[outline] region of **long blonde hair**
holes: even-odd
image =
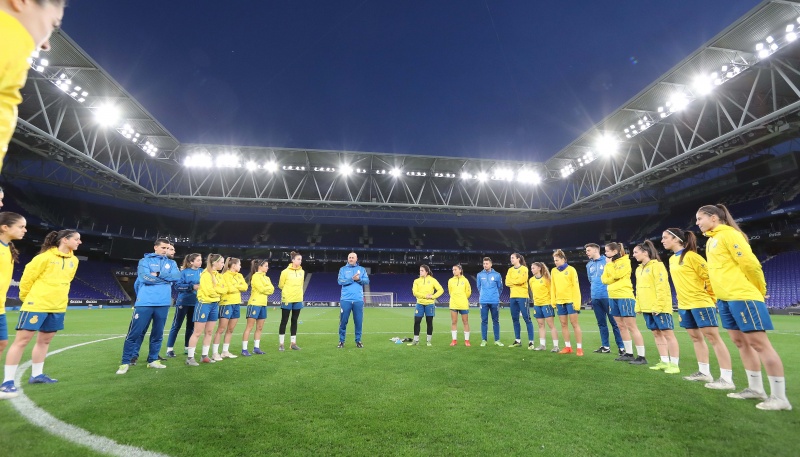
[[[533,262],[530,267],[537,266],[543,274],[541,275],[549,281],[551,281],[551,276],[549,271],[546,265],[542,262]],[[561,252],[560,249],[559,251],[555,251],[557,252]]]

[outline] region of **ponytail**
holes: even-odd
[[[221,273],[224,273],[228,271],[232,265],[239,264],[241,263],[241,260],[237,258],[232,257],[228,257],[222,270]]]
[[[78,233],[76,230],[68,229],[57,231],[52,231],[46,235],[39,254],[43,253],[54,247],[58,248],[62,240],[71,236]]]
[[[618,252],[618,254],[614,256],[614,261],[622,256],[626,255],[625,249],[623,244],[618,242],[611,242],[606,244],[607,247],[612,250]]]
[[[697,210],[710,216],[717,216],[720,222],[733,228],[742,234],[746,242],[749,244],[749,239],[736,222],[725,205],[721,204],[714,205],[705,205]]]
[[[211,268],[213,264],[223,257],[219,254],[209,254],[206,259],[206,266],[205,270],[210,272],[213,269]]]
[[[23,219],[23,216],[13,212],[0,212],[0,226],[10,226],[18,222]],[[8,246],[12,259],[12,263],[17,263],[19,256],[19,252],[14,245],[13,242],[9,241]],[[0,192],[3,192],[2,188],[0,188]]]
[[[519,259],[520,263],[522,266],[526,266],[526,262],[524,256],[516,252],[511,255]]]
[[[268,262],[267,260],[255,259],[251,261],[251,264],[250,271],[248,275],[245,279],[247,283],[250,283],[252,278],[254,275],[262,265]]]
[[[186,270],[184,269],[190,268],[192,262],[197,258],[201,256],[199,253],[192,253],[187,255],[186,255],[180,268],[182,270]]]
[[[687,251],[697,252],[697,238],[693,231],[684,231],[680,229],[676,228],[669,228],[665,231],[668,233],[679,241],[683,247],[683,251],[678,262],[682,264]]]
[[[649,260],[659,260],[658,252],[651,240],[647,240],[642,243],[636,245],[636,248],[648,254]]]

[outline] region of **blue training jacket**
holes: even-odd
[[[484,304],[495,304],[499,303],[500,295],[504,285],[503,284],[502,276],[492,268],[489,272],[482,270],[477,275],[477,288],[479,292],[479,303]]]
[[[591,287],[591,299],[605,299],[609,298],[607,286],[600,280],[607,262],[607,258],[601,255],[600,259],[594,260],[590,260],[587,264],[587,272]]]
[[[181,276],[177,283],[175,283],[174,287],[178,292],[178,296],[175,303],[177,307],[179,305],[190,306],[194,306],[198,303],[197,292],[193,286],[199,284],[200,279],[200,275],[204,270],[201,268],[196,270],[191,268],[187,268],[181,271]]]
[[[341,297],[341,301],[364,301],[364,286],[369,284],[369,278],[365,269],[357,263],[352,266],[348,264],[340,268],[338,279],[338,284],[342,286]],[[357,282],[352,279],[357,272],[360,272],[360,278]]]
[[[151,307],[170,306],[172,299],[172,285],[180,280],[181,276],[181,272],[174,261],[164,256],[158,255],[154,253],[149,253],[144,256],[144,258],[139,261],[137,270],[138,274],[137,282],[140,282],[135,306],[140,307]],[[158,276],[153,275],[158,272]]]

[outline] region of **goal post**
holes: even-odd
[[[395,301],[395,292],[364,292],[364,300],[365,306],[380,307],[394,307]]]

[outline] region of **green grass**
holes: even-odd
[[[364,350],[354,348],[351,325],[346,349],[337,349],[338,308],[305,308],[302,313],[298,341],[303,351],[277,352],[277,311],[270,310],[262,347],[268,354],[191,368],[183,366],[183,357],[165,362],[170,367],[159,371],[136,365],[126,376],[115,375],[121,353],[122,338],[76,348],[48,358],[44,372],[60,379],[59,385],[26,386],[25,393],[57,418],[115,441],[173,455],[214,456],[265,455],[589,455],[796,455],[796,432],[800,423],[799,412],[767,412],[756,410],[754,401],[737,401],[676,377],[613,361],[614,354],[591,354],[600,343],[593,315],[583,312],[581,318],[587,355],[582,358],[516,348],[481,347],[478,312],[471,313],[473,347],[449,347],[449,312],[438,310],[433,347],[396,345],[388,340],[393,336],[410,336],[413,310],[406,308],[366,310]],[[7,402],[0,402],[0,448],[5,456],[94,455],[28,424]],[[53,340],[52,349],[122,334],[128,327],[129,310],[70,310],[64,331]],[[770,337],[783,359],[788,376],[788,396],[800,408],[799,354],[800,318],[773,315],[777,331]],[[696,362],[688,335],[680,329],[682,376],[696,371]],[[742,388],[746,380],[735,348],[725,335],[734,359],[734,379]],[[507,310],[500,315],[504,342],[511,340],[511,322]],[[648,331],[645,335],[650,362],[658,361],[653,340]],[[231,348],[240,351],[241,322]],[[9,313],[9,322],[16,322],[16,313]],[[712,355],[713,373],[719,372]]]

